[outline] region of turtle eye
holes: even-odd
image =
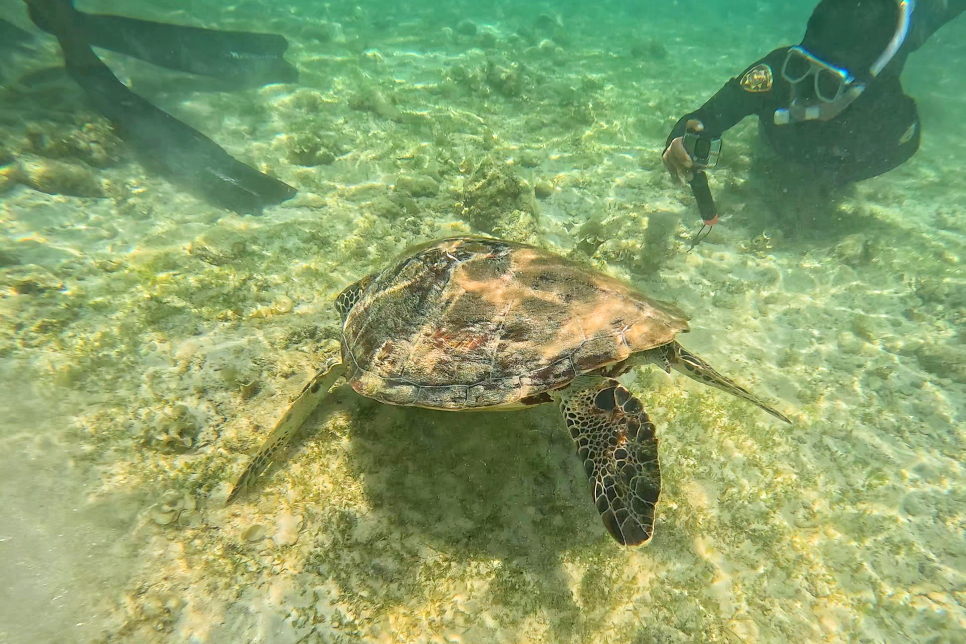
[[[594,405],[599,409],[606,411],[612,411],[616,408],[615,391],[615,387],[609,387],[602,390],[595,396]]]

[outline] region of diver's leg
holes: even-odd
[[[283,36],[275,34],[216,30],[151,21],[112,15],[90,14],[73,9],[69,0],[53,0],[62,5],[61,10],[70,10],[74,13],[73,28],[83,32],[83,37],[89,44],[134,57],[159,66],[223,79],[241,86],[255,86],[271,83],[293,83],[298,81],[298,71],[282,58],[289,44]],[[35,9],[51,0],[27,0],[32,9],[31,17],[40,29],[56,35],[49,11]]]
[[[21,28],[7,20],[0,18],[0,51],[7,51],[28,50],[32,49],[34,38],[33,34]]]
[[[73,9],[69,0],[28,0],[31,16],[50,26],[60,42],[69,76],[80,85],[96,109],[113,123],[120,138],[131,146],[147,166],[155,168],[167,178],[180,186],[193,190],[218,205],[242,214],[260,214],[263,208],[291,198],[297,192],[294,188],[235,159],[208,137],[154,106],[127,88],[93,52],[82,29],[78,27],[79,13]]]
[[[616,380],[589,375],[579,377],[568,387],[552,394],[558,403],[591,484],[594,502],[609,533],[622,545],[643,545],[652,537],[655,508],[660,492],[660,469],[658,459],[658,443],[653,426],[638,399]]]

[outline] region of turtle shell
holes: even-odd
[[[382,271],[366,277],[344,291],[337,303],[343,318],[343,361],[348,381],[357,392],[385,403],[451,410],[492,407],[519,407],[547,401],[539,395],[567,385],[578,375],[625,359],[632,354],[671,342],[677,333],[688,331],[687,318],[678,308],[648,297],[613,278],[536,247],[494,239],[458,236],[413,247]]]

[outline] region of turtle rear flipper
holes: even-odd
[[[705,361],[689,351],[675,341],[648,352],[648,359],[667,370],[671,368],[703,384],[717,388],[754,404],[766,412],[787,423],[791,423],[790,419],[730,379],[719,373]]]
[[[230,504],[238,495],[252,485],[254,481],[271,463],[277,454],[287,446],[291,439],[314,410],[338,378],[344,374],[345,368],[338,359],[333,359],[310,380],[276,425],[236,483],[226,500],[226,505]]]
[[[591,484],[594,501],[608,531],[621,545],[643,545],[652,537],[655,508],[660,492],[660,472],[654,427],[639,400],[616,380],[594,376],[580,376],[568,387],[554,393]]]

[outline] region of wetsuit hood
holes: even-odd
[[[804,36],[800,46],[818,58],[832,64],[849,70],[857,79],[868,80],[877,75],[892,60],[908,33],[910,17],[915,2],[895,0],[822,0],[812,13]]]

